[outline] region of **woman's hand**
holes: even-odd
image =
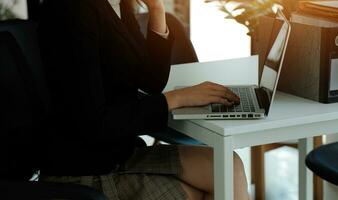
[[[205,82],[198,85],[193,86],[181,89],[174,90],[169,92],[165,93],[164,94],[167,100],[169,110],[172,110],[176,108],[182,107],[186,107],[203,106],[213,103],[223,104],[227,106],[231,106],[234,104],[239,103],[240,100],[239,97],[226,87],[215,83],[209,82]]]

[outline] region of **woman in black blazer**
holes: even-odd
[[[59,0],[48,0],[45,4],[39,29],[40,45],[45,66],[48,86],[51,92],[51,107],[46,124],[47,132],[42,135],[41,146],[44,150],[40,157],[41,179],[50,181],[71,182],[88,185],[102,191],[111,199],[213,199],[213,160],[212,149],[204,147],[174,146],[138,147],[137,136],[142,133],[154,131],[163,131],[167,126],[168,111],[182,106],[199,106],[211,103],[219,103],[230,105],[240,100],[225,87],[212,83],[204,83],[191,87],[162,94],[168,78],[170,69],[171,46],[174,37],[166,27],[164,6],[161,0],[143,0],[149,11],[149,20],[147,40],[141,34],[133,13],[133,3],[127,0]],[[235,154],[235,199],[248,199],[246,181],[242,164],[240,158]],[[148,94],[140,99],[138,95],[138,89]]]

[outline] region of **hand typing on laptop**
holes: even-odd
[[[287,18],[284,15],[281,10],[278,10],[275,17],[272,30],[279,30],[277,34],[270,34],[269,45],[269,50],[266,55],[263,70],[259,84],[260,85],[228,85],[226,87],[212,83],[205,83],[171,93],[166,94],[171,111],[174,119],[178,120],[201,119],[228,119],[232,120],[237,119],[261,119],[268,116],[273,101],[281,71],[291,29],[291,25]],[[235,105],[235,103],[239,103],[239,99],[234,94],[234,93],[239,96],[241,100],[239,105]],[[201,105],[211,104],[207,106],[203,106]]]
[[[177,108],[184,107],[188,107],[203,106],[214,103],[218,104],[222,104],[226,106],[231,106],[240,102],[240,98],[229,89],[225,86],[210,82],[203,82],[203,83],[193,86],[175,90],[168,92],[164,94],[167,100],[168,104],[169,111]]]

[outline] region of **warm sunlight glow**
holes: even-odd
[[[205,3],[204,0],[191,0],[191,22],[190,26],[191,34],[191,39],[195,48],[200,61],[207,61],[224,59],[242,57],[250,55],[250,37],[246,35],[247,31],[248,31],[246,27],[237,23],[233,20],[224,19],[225,15],[224,13],[218,10],[217,3]]]

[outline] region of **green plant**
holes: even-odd
[[[270,14],[273,13],[273,6],[278,5],[283,5],[283,4],[282,0],[207,0],[207,2],[212,2],[217,1],[219,2],[220,10],[226,13],[226,19],[233,19],[237,21],[239,23],[245,25],[248,29],[249,30],[248,35],[250,35],[254,32],[255,28],[259,23],[259,19],[261,16],[265,16]],[[229,3],[233,5],[231,9],[228,8]]]
[[[13,0],[9,3],[11,4],[6,4],[0,1],[0,20],[2,20],[13,19],[17,17],[13,12],[11,9],[17,2],[17,0]]]

